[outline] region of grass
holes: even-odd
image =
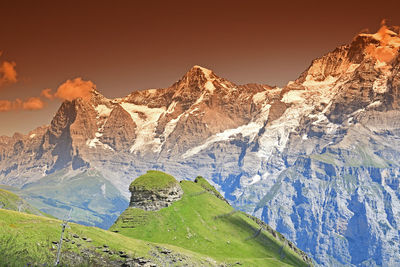
[[[19,211],[27,213],[32,214],[43,216],[50,216],[30,205],[24,200],[17,195],[9,191],[2,189],[0,189],[0,208],[6,209],[9,210]]]
[[[310,158],[315,160],[323,162],[328,164],[335,165],[333,166],[337,165],[336,158],[337,156],[329,152],[324,152],[326,153],[318,154],[314,154],[310,155]]]
[[[355,147],[355,153],[350,158],[349,156],[345,158],[346,163],[350,166],[357,167],[364,166],[380,168],[387,168],[388,166],[387,162],[383,159],[378,156],[366,146],[361,144],[357,144]]]
[[[126,236],[147,241],[173,245],[177,246],[206,255],[229,264],[239,262],[246,266],[308,266],[299,255],[289,248],[280,240],[267,231],[260,231],[260,226],[253,220],[244,214],[237,212],[228,204],[219,198],[212,192],[211,185],[199,178],[196,183],[182,180],[180,184],[184,192],[182,199],[165,208],[158,211],[146,211],[131,207],[124,211],[116,222],[110,229]]]
[[[321,154],[314,154],[310,155],[310,158],[319,161],[329,164],[334,165],[339,165],[343,164],[345,166],[354,167],[367,166],[365,167],[387,168],[390,162],[380,157],[370,150],[367,145],[360,144],[356,144],[354,150],[349,154],[344,153],[343,155],[336,155],[332,153],[328,152]]]
[[[216,196],[220,199],[224,200],[224,198],[209,182],[204,178],[198,175],[194,181],[194,182],[199,185],[207,191],[210,192]]]
[[[145,174],[140,176],[133,181],[130,186],[130,191],[131,191],[135,188],[141,190],[145,190],[149,191],[162,189],[173,185],[178,183],[173,176],[170,175],[160,171],[150,170]]]
[[[0,266],[15,266],[15,267],[31,265],[53,265],[55,261],[56,251],[56,245],[52,244],[52,241],[58,241],[60,237],[61,227],[61,221],[59,220],[13,211],[0,209]],[[186,259],[190,259],[189,264],[196,266],[204,265],[207,266],[219,263],[213,261],[206,256],[177,247],[166,244],[158,244],[135,239],[109,231],[94,227],[88,227],[73,223],[70,223],[64,235],[67,239],[74,240],[75,244],[71,242],[64,242],[62,246],[62,254],[61,263],[68,266],[77,266],[66,261],[65,257],[71,253],[75,253],[75,255],[83,255],[83,252],[89,250],[93,252],[86,258],[84,263],[79,265],[88,266],[96,265],[90,263],[93,257],[101,257],[108,258],[112,260],[122,260],[117,254],[112,255],[104,254],[100,248],[107,244],[110,251],[123,251],[131,257],[141,257],[152,260],[160,266],[160,259],[155,256],[155,252],[160,247],[166,248]],[[83,237],[92,239],[90,242],[83,240]],[[77,234],[80,238],[74,238],[73,234]],[[80,244],[79,248],[76,244]]]
[[[303,254],[282,236],[251,216],[234,210],[204,178],[198,177],[195,182],[183,181],[179,184],[184,192],[182,199],[156,212],[132,208],[126,209],[109,231],[72,223],[66,230],[62,253],[62,263],[66,266],[107,266],[110,261],[124,262],[118,253],[122,251],[132,258],[145,258],[161,266],[219,266],[223,263],[229,266],[239,263],[243,266],[309,266],[308,262],[303,260]],[[41,217],[25,213],[0,209],[0,266],[54,265],[56,251],[61,229],[61,221],[53,218]],[[138,184],[150,183],[149,189],[161,188],[178,182],[171,176],[160,172],[151,171],[145,174],[146,179],[138,182]],[[18,197],[12,193],[4,197],[9,202],[15,202]],[[174,260],[165,255],[165,249],[171,250]],[[113,254],[102,251],[105,244]],[[64,184],[75,177],[64,177]],[[81,179],[76,179],[76,184],[81,185]],[[24,189],[37,188],[31,185]],[[49,181],[50,188],[53,181]]]
[[[52,256],[49,249],[47,250],[40,249],[40,246],[33,246],[28,242],[24,241],[21,236],[12,235],[8,233],[3,233],[0,237],[0,266],[19,266],[20,261],[22,266],[30,264],[49,263],[51,262]]]
[[[118,190],[98,172],[75,172],[69,173],[65,171],[61,171],[42,178],[42,179],[26,185],[22,188],[13,191],[35,207],[48,214],[50,214],[58,218],[63,218],[68,214],[70,209],[73,208],[72,215],[72,221],[82,224],[100,227],[107,230],[114,222],[120,214],[128,205],[128,200],[124,198]]]

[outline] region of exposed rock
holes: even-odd
[[[313,61],[309,68],[296,80],[281,88],[250,84],[243,86],[237,85],[217,76],[213,71],[196,66],[169,88],[136,91],[124,98],[107,99],[95,91],[89,103],[79,99],[63,103],[49,126],[40,127],[25,135],[16,133],[11,137],[0,137],[0,183],[22,187],[58,170],[97,169],[128,198],[125,186],[135,177],[149,169],[164,170],[180,179],[202,175],[211,181],[235,207],[256,215],[284,234],[322,265],[380,265],[393,266],[400,265],[400,252],[397,243],[400,238],[399,187],[400,163],[400,65],[398,33],[383,27],[377,34],[358,34],[351,43],[340,47]],[[135,189],[130,205],[149,210],[164,208],[181,197],[178,184],[164,191]],[[375,50],[390,49],[392,57],[387,60],[380,58]],[[354,239],[361,239],[363,243],[356,243]]]
[[[114,109],[111,112],[109,117],[104,125],[102,134],[99,139],[103,143],[108,145],[112,148],[117,151],[124,150],[122,149],[128,150],[129,147],[125,145],[133,142],[136,136],[135,132],[136,126],[131,117],[130,114],[119,105],[116,105]]]
[[[131,184],[130,189],[132,195],[131,196],[130,207],[138,208],[149,211],[149,210],[156,211],[169,206],[174,202],[180,200],[183,194],[183,191],[179,183],[171,176],[164,173],[153,171],[148,171],[148,173],[140,177]],[[165,176],[168,180],[166,183],[165,181],[159,182],[160,179],[159,175]],[[157,184],[157,185],[153,186],[147,186],[153,184]],[[162,185],[158,187],[158,182],[159,183]]]

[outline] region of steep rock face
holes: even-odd
[[[143,190],[134,188],[131,192],[132,194],[130,202],[130,206],[135,208],[139,208],[147,211],[151,210],[152,211],[156,211],[169,206],[174,202],[178,200],[182,197],[183,192],[178,183],[173,186],[155,191],[147,190]]]
[[[263,128],[263,133],[257,136],[255,145],[250,145],[251,150],[255,148],[264,155],[257,172],[247,173],[242,171],[234,181],[240,180],[240,184],[233,183],[228,179],[219,183],[225,184],[230,192],[232,184],[235,189],[230,198],[241,208],[255,213],[278,230],[288,235],[302,248],[313,255],[318,264],[334,266],[372,266],[376,265],[393,266],[399,265],[398,246],[392,247],[399,239],[399,161],[395,158],[400,155],[399,132],[399,112],[396,104],[398,84],[392,83],[398,79],[398,37],[392,33],[390,50],[397,46],[394,60],[382,61],[370,54],[367,48],[383,48],[382,43],[376,35],[362,35],[357,37],[350,47],[358,47],[358,53],[343,53],[337,50],[340,63],[333,63],[339,66],[350,66],[338,72],[339,67],[328,67],[335,61],[331,59],[332,53],[312,64],[323,62],[328,65],[317,69],[312,65],[303,77],[288,86],[281,99],[290,105],[282,115],[286,122],[284,126],[274,123]],[[298,114],[302,114],[298,120],[291,120],[290,110],[300,104],[304,107],[296,107]],[[274,126],[284,130],[276,135]],[[245,176],[251,176],[250,187]],[[248,149],[244,158],[251,156]],[[307,103],[314,104],[308,110]],[[251,203],[256,203],[254,210]],[[304,99],[299,98],[303,94]]]
[[[399,191],[400,125],[399,101],[400,97],[400,36],[395,30],[383,26],[376,34],[358,34],[349,45],[341,46],[324,56],[313,61],[311,65],[300,77],[283,88],[252,84],[236,85],[218,76],[210,70],[195,66],[171,87],[133,92],[128,97],[109,100],[93,90],[92,100],[85,102],[81,100],[63,103],[50,126],[33,131],[28,135],[16,134],[12,137],[0,137],[0,182],[21,186],[60,168],[67,169],[81,168],[98,170],[128,197],[125,187],[135,177],[149,169],[165,170],[180,179],[200,175],[210,180],[235,207],[258,216],[294,241],[300,248],[312,255],[318,264],[336,266],[371,266],[375,265],[396,266],[400,261],[397,244],[400,239],[400,195]]]
[[[76,99],[76,100],[64,102],[57,113],[52,122],[48,132],[44,137],[43,145],[41,146],[43,153],[50,153],[55,161],[51,166],[47,173],[52,173],[55,171],[63,169],[71,164],[74,169],[76,169],[87,165],[79,154],[78,146],[79,147],[86,143],[86,140],[90,138],[94,138],[96,130],[95,113],[93,107],[81,99]]]
[[[260,111],[261,107],[261,103],[255,104],[252,97],[258,93],[265,91],[269,87],[256,85],[238,86],[224,79],[217,76],[210,70],[195,65],[180,81],[172,86],[175,92],[166,114],[161,115],[157,128],[157,133],[160,134],[160,139],[164,141],[169,138],[168,142],[164,142],[161,148],[161,156],[177,155],[183,153],[189,149],[204,142],[208,138],[214,134],[222,132],[227,129],[236,128],[250,122],[252,117]]]
[[[127,149],[130,143],[132,143],[136,136],[135,132],[136,126],[128,112],[124,110],[121,106],[117,104],[110,114],[104,126],[102,134],[100,137],[101,142],[108,145],[116,151]]]

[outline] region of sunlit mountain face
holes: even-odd
[[[12,186],[43,211],[59,217],[72,206],[81,214],[74,221],[108,228],[128,204],[128,186],[133,179],[150,169],[166,171],[182,181],[201,175],[217,188],[234,207],[258,217],[286,236],[315,260],[316,264],[335,266],[400,266],[400,188],[400,85],[399,28],[383,25],[376,34],[358,33],[349,44],[340,46],[316,60],[295,80],[282,87],[254,83],[239,85],[220,77],[211,70],[200,66],[194,66],[176,82],[167,88],[135,91],[125,97],[111,99],[103,96],[93,83],[80,79],[70,80],[48,96],[65,99],[48,126],[41,126],[28,133],[0,137],[0,183]]]

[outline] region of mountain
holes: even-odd
[[[213,187],[203,177],[197,177],[195,181],[183,181],[179,183],[171,176],[159,171],[149,171],[132,182],[130,189],[132,196],[129,208],[125,210],[110,229],[126,236],[148,241],[177,246],[209,256],[217,260],[230,264],[238,264],[248,266],[312,266],[311,259],[303,252],[298,249],[281,235],[273,230],[267,225],[260,222],[256,218],[233,209]]]
[[[254,217],[234,210],[223,198],[204,178],[198,177],[195,182],[185,181],[179,183],[174,177],[158,171],[149,171],[134,181],[131,185],[132,197],[130,206],[118,219],[110,231],[70,223],[64,232],[61,254],[61,266],[231,266],[235,265],[256,266],[312,266],[311,259],[281,235]],[[26,213],[0,209],[0,266],[50,265],[54,263],[61,229],[61,221],[45,217],[40,217]],[[4,195],[0,190],[0,198],[3,204],[5,198],[10,200],[16,197],[11,193]]]
[[[32,206],[27,202],[23,199],[17,195],[7,190],[1,189],[0,190],[0,209],[3,209],[10,210],[32,214],[40,216],[49,216],[36,208]]]
[[[11,137],[0,137],[0,183],[22,188],[31,183],[39,183],[51,175],[96,172],[116,189],[115,198],[126,198],[125,204],[114,203],[107,197],[102,200],[117,214],[125,209],[129,195],[126,185],[149,169],[166,171],[181,181],[199,175],[204,177],[236,208],[258,217],[283,234],[301,249],[313,257],[317,264],[328,266],[395,266],[400,264],[400,212],[400,191],[399,187],[400,167],[400,87],[399,28],[383,26],[376,34],[362,33],[356,35],[350,44],[341,46],[314,61],[299,77],[282,88],[256,84],[238,85],[219,77],[211,70],[195,65],[178,81],[168,88],[135,91],[123,98],[107,99],[94,89],[90,100],[77,99],[64,102],[49,125],[40,127],[25,135],[16,133]],[[111,219],[107,218],[93,223],[109,227]],[[47,190],[40,196],[51,199],[55,196]],[[88,210],[87,204],[75,202],[79,209]],[[101,189],[101,181],[91,185]],[[63,200],[62,204],[68,207],[72,204]],[[95,217],[97,210],[90,210]]]
[[[120,191],[107,180],[98,172],[92,170],[84,171],[79,170],[71,171],[62,170],[48,175],[37,181],[26,184],[21,188],[9,187],[8,189],[22,197],[31,204],[42,211],[52,215],[58,218],[62,218],[66,216],[72,207],[71,215],[75,223],[91,226],[95,225],[105,229],[109,228],[120,214],[120,209],[128,207],[128,200],[121,195]]]

